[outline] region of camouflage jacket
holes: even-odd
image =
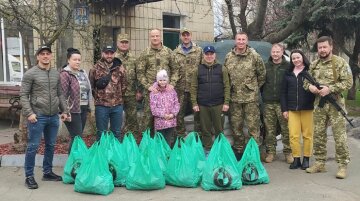
[[[190,51],[188,53],[184,53],[183,49],[182,48],[182,44],[181,44],[174,50],[175,58],[176,61],[179,65],[181,69],[180,73],[181,73],[180,77],[182,78],[178,81],[178,86],[183,88],[186,92],[190,92],[191,80],[192,76],[194,72],[198,67],[201,62],[202,58],[202,48],[198,46],[194,43],[192,43],[192,47]]]
[[[126,70],[127,88],[125,92],[125,96],[135,96],[136,92],[138,89],[139,88],[137,79],[136,70],[136,59],[134,55],[129,52],[123,53],[125,52],[120,52],[119,50],[115,53],[115,57],[119,58],[122,62],[122,63]]]
[[[165,46],[163,46],[159,49],[148,47],[141,53],[138,59],[137,67],[138,79],[145,88],[145,92],[156,80],[156,75],[158,71],[162,69],[166,70],[169,76],[169,80],[171,85],[176,86],[176,84],[179,79],[179,66],[176,62],[172,50]]]
[[[350,89],[353,83],[353,79],[351,70],[349,64],[342,58],[336,55],[332,55],[331,59],[325,61],[321,59],[318,59],[312,62],[309,68],[309,74],[318,82],[322,85],[328,86],[331,93],[339,94],[345,90]],[[304,82],[304,89],[308,90],[310,84],[306,79]],[[319,104],[320,96],[317,95],[315,101],[315,105]]]
[[[251,102],[258,101],[259,93],[259,89],[265,82],[266,71],[264,63],[259,54],[253,49],[248,47],[244,53],[240,54],[236,53],[234,49],[226,55],[224,65],[228,70],[230,78],[231,88],[231,101],[238,103],[246,103]]]
[[[92,93],[94,100],[95,105],[100,105],[110,107],[118,105],[123,103],[123,97],[127,87],[127,85],[125,73],[121,72],[119,67],[113,70],[110,82],[104,89],[97,89],[95,85],[96,81],[109,73],[109,67],[101,58],[94,66],[89,73],[89,79],[92,89]]]

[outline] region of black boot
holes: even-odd
[[[309,168],[309,157],[305,157],[304,155],[301,169],[304,170],[308,168]]]
[[[294,161],[293,162],[290,166],[289,168],[292,169],[297,169],[301,167],[301,164],[300,157],[294,157]]]

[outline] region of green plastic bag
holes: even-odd
[[[101,136],[100,142],[99,149],[102,149],[104,154],[107,156],[108,163],[109,167],[109,171],[110,171],[113,177],[113,181],[115,186],[125,186],[126,178],[130,168],[129,169],[129,164],[128,159],[122,145],[121,144],[118,140],[113,134],[112,132],[109,132]]]
[[[80,136],[76,136],[74,139],[69,157],[68,158],[64,167],[63,182],[63,183],[68,184],[73,184],[75,181],[76,175],[79,168],[80,167],[84,157],[88,154],[88,149],[86,145]]]
[[[95,194],[108,195],[114,190],[113,177],[109,169],[109,168],[106,156],[103,152],[99,147],[98,143],[94,143],[90,149],[88,156],[84,160],[79,170],[75,180],[74,190],[77,192]]]
[[[216,139],[211,149],[207,159],[205,163],[205,166],[203,170],[202,180],[201,185],[204,190],[233,190],[240,189],[242,186],[241,178],[237,168],[237,162],[234,154],[229,143],[222,132]]]
[[[248,143],[243,154],[242,158],[239,162],[238,164],[239,172],[240,172],[243,184],[248,185],[261,184],[265,184],[269,183],[270,180],[268,174],[266,170],[261,162],[260,157],[259,150],[258,146],[256,142],[253,138],[251,138]]]
[[[158,157],[155,152],[151,137],[143,136],[142,142],[144,140],[140,145],[141,149],[140,155],[134,164],[130,166],[130,170],[128,175],[126,179],[126,188],[130,190],[150,190],[161,189],[165,187],[165,179],[162,171],[160,167]]]
[[[156,155],[158,156],[159,164],[163,172],[164,174],[166,170],[166,165],[170,156],[171,149],[170,148],[165,139],[161,133],[157,132],[154,137],[153,142],[154,150]]]
[[[125,134],[124,137],[122,144],[124,152],[127,156],[129,166],[133,165],[134,164],[136,160],[139,156],[140,155],[139,148],[133,135],[131,132],[129,132]]]
[[[192,149],[192,153],[197,159],[198,165],[198,169],[200,169],[202,175],[202,170],[205,164],[205,160],[206,160],[204,151],[203,147],[199,134],[196,132],[190,132],[185,139],[185,144],[186,144]]]
[[[166,173],[165,175],[166,183],[171,185],[183,187],[196,187],[199,185],[201,178],[201,169],[198,168],[198,160],[197,155],[193,154],[193,150],[185,143],[182,138],[177,138],[172,151],[171,152],[169,160],[168,160]]]

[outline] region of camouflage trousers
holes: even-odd
[[[150,99],[149,92],[145,92],[143,96],[144,100],[143,113],[143,117],[141,118],[141,122],[139,127],[140,133],[144,132],[146,129],[150,128],[150,133],[153,137],[154,133],[154,118],[151,112],[150,105]]]
[[[259,140],[260,130],[260,116],[259,105],[257,102],[243,103],[236,103],[232,102],[230,104],[229,119],[230,117],[231,130],[234,141],[233,147],[237,149],[239,152],[243,152],[246,144],[246,140],[244,130],[243,132],[244,126],[244,120],[247,126],[249,136],[254,138],[259,146],[260,144]]]
[[[345,119],[333,106],[329,104],[325,104],[324,108],[316,108],[314,111],[314,145],[313,147],[314,153],[313,153],[316,161],[321,163],[325,163],[327,158],[327,149],[326,145],[327,141],[327,127],[331,124],[334,139],[335,143],[335,156],[336,162],[343,165],[347,165],[350,161],[349,150],[347,143],[346,124]]]
[[[137,116],[137,104],[136,97],[134,96],[125,96],[124,98],[124,102],[125,120],[125,124],[123,129],[123,133],[132,132],[135,138],[137,139],[141,136],[139,132],[139,120]]]
[[[194,131],[198,132],[199,134],[201,133],[200,130],[201,129],[200,124],[200,120],[199,113],[194,113],[192,107],[190,93],[188,92],[182,92],[177,90],[179,102],[180,102],[180,108],[177,119],[177,124],[176,131],[178,136],[185,136],[186,130],[184,116],[185,118],[186,111],[192,111],[192,112],[194,116]]]
[[[289,137],[289,134],[288,123],[285,118],[284,119],[282,115],[280,103],[274,103],[270,104],[266,103],[264,105],[264,111],[263,113],[266,133],[265,142],[267,152],[272,154],[276,154],[276,136],[278,135],[277,131],[277,127],[279,123],[281,130],[282,142],[284,146],[283,151],[284,154],[290,154],[291,152]]]

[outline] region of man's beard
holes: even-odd
[[[104,60],[107,64],[111,64],[113,62],[113,59],[111,59],[112,60],[104,58]],[[110,60],[110,61],[109,60]]]
[[[327,53],[324,57],[323,55],[322,57],[320,53],[319,56],[321,59],[327,59],[330,55],[331,52]]]

